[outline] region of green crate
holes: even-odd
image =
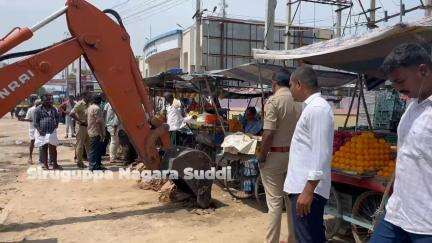
[[[378,92],[377,99],[375,107],[374,116],[374,129],[387,130],[396,130],[401,117],[404,111],[405,107],[405,102],[399,98],[399,93],[393,90],[391,91],[386,90]]]

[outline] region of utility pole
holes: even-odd
[[[376,18],[376,0],[370,0],[370,22],[371,24],[375,24]]]
[[[403,14],[404,9],[403,0],[400,0],[400,23],[404,22],[403,21],[403,17],[404,13]]]
[[[200,72],[201,70],[202,61],[201,50],[201,25],[202,23],[201,18],[202,14],[201,9],[201,0],[196,0],[196,12],[195,16],[196,20],[195,42],[195,72]]]
[[[226,0],[222,0],[222,17],[225,18],[226,18],[226,8],[227,4],[226,6]]]
[[[266,0],[266,17],[264,39],[265,37],[264,44],[264,49],[269,50],[271,50],[273,46],[274,40],[274,35],[275,15],[275,11],[277,3],[277,1],[275,0]]]
[[[287,0],[287,13],[285,37],[285,50],[287,50],[292,49],[291,45],[291,41],[290,31],[291,25],[292,11],[291,0]]]
[[[425,17],[429,17],[432,16],[432,0],[426,0],[425,7]]]
[[[65,80],[66,86],[66,91],[67,95],[71,95],[71,92],[69,88],[68,75],[69,77],[69,66],[67,66],[64,70],[65,79],[66,81]]]
[[[81,55],[77,61],[78,64],[76,70],[75,74],[76,76],[76,95],[81,94]]]
[[[342,33],[342,8],[341,6],[337,6],[339,7],[336,11],[337,16],[336,29],[336,37],[341,37]],[[338,3],[340,2],[339,0]]]

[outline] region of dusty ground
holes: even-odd
[[[0,229],[0,242],[12,242],[42,240],[49,242],[205,242],[262,242],[264,229],[265,215],[251,205],[233,201],[229,195],[216,186],[213,193],[217,207],[214,211],[200,216],[194,211],[177,204],[168,204],[158,203],[158,193],[137,189],[134,181],[118,180],[94,182],[90,181],[79,181],[65,182],[49,180],[29,180],[26,175],[27,165],[27,124],[7,117],[0,119],[0,223],[4,223]],[[58,161],[66,169],[73,169],[73,148],[65,145],[58,147]],[[63,138],[63,130],[61,126],[59,138]]]
[[[229,194],[217,186],[213,187],[214,204],[218,207],[213,211],[197,212],[180,204],[163,204],[158,201],[158,193],[138,189],[134,180],[119,180],[117,175],[115,180],[62,182],[54,180],[30,180],[27,176],[27,128],[28,124],[11,119],[7,116],[0,120],[0,242],[166,242],[262,242],[265,229],[265,214],[257,209],[253,201],[244,202],[234,201]],[[73,162],[73,149],[70,145],[71,140],[63,140],[63,145],[58,148],[58,161],[66,170],[75,169]],[[59,138],[63,138],[64,127],[60,127]],[[286,226],[282,225],[282,236],[286,236]],[[35,162],[38,153],[34,155]]]

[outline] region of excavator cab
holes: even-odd
[[[120,15],[113,10],[107,10],[101,11],[84,0],[67,0],[65,7],[54,13],[46,19],[30,28],[16,28],[0,40],[0,61],[21,57],[19,61],[0,68],[0,117],[12,109],[19,101],[23,100],[75,60],[81,56],[85,58],[98,82],[118,116],[127,134],[138,154],[139,158],[149,170],[161,170],[161,157],[158,150],[165,151],[164,161],[170,161],[168,169],[176,169],[182,171],[186,168],[201,169],[210,169],[210,162],[203,152],[190,149],[172,147],[168,136],[168,126],[155,116],[147,87],[144,83],[130,45],[130,38],[122,22]],[[48,47],[26,52],[5,54],[10,50],[31,38],[34,32],[38,30],[65,13],[71,37]],[[211,183],[180,179],[174,181],[180,189],[195,194],[199,207],[208,207],[211,196]],[[158,141],[161,146],[157,147]]]

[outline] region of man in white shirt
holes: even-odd
[[[32,156],[34,148],[35,140],[35,128],[33,124],[33,120],[34,114],[36,107],[40,105],[41,103],[42,102],[38,99],[33,102],[33,100],[31,101],[33,104],[33,106],[28,109],[26,114],[25,118],[21,119],[21,121],[24,121],[29,122],[29,137],[30,141],[29,150],[29,155],[28,162],[29,164],[33,164],[33,161]]]
[[[291,75],[290,84],[290,90],[295,101],[300,102],[304,102],[305,107],[296,126],[290,148],[290,153],[287,176],[285,182],[284,191],[288,193],[290,200],[296,238],[299,243],[320,243],[326,241],[324,223],[323,218],[325,205],[329,197],[331,184],[331,169],[330,165],[332,157],[333,147],[333,113],[330,105],[321,96],[317,78],[315,71],[310,66],[304,66],[299,68]]]
[[[402,44],[394,49],[385,60],[381,68],[397,91],[413,99],[401,119],[398,129],[398,147],[393,192],[386,206],[386,215],[376,228],[370,242],[376,243],[411,242],[415,243],[432,242],[432,61],[430,55],[430,50],[426,51],[422,46],[415,44]]]
[[[114,163],[118,158],[117,151],[118,153],[119,142],[119,138],[118,134],[119,130],[120,122],[117,116],[110,103],[108,102],[107,102],[104,108],[106,115],[105,121],[105,125],[110,135],[110,142],[109,149],[110,159],[110,163]]]
[[[169,131],[172,145],[177,145],[179,141],[178,140],[179,136],[178,131],[186,125],[185,122],[184,113],[181,107],[181,103],[179,102],[175,102],[173,94],[167,91],[164,95],[165,101],[167,102],[166,111],[167,124],[169,125]]]

